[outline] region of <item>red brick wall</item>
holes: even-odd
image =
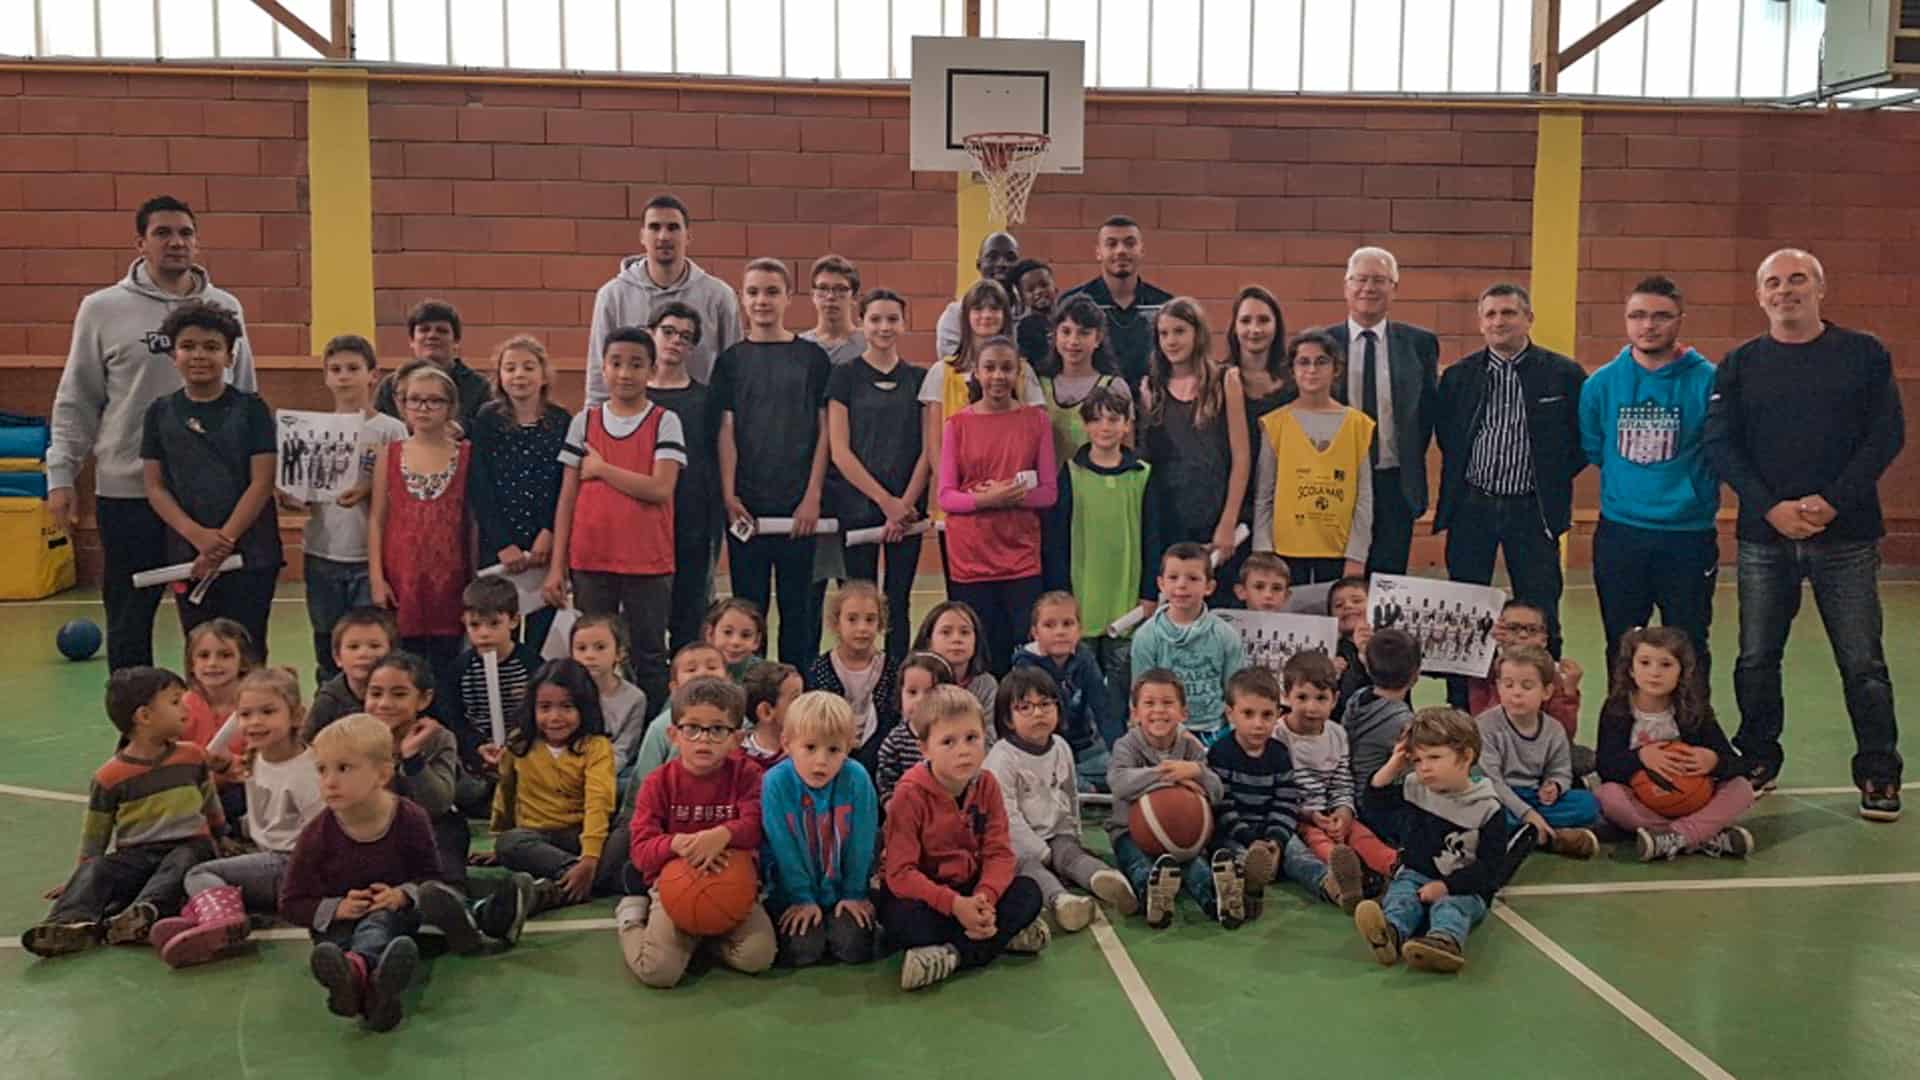
[[[954,178],[908,170],[905,99],[899,96],[502,86],[481,80],[449,85],[375,83],[370,88],[377,316],[383,353],[402,353],[405,309],[432,294],[460,305],[474,362],[511,331],[542,335],[564,368],[560,398],[575,401],[593,293],[638,246],[637,210],[652,193],[671,189],[693,209],[692,257],[730,281],[748,257],[773,254],[798,268],[829,249],[858,260],[867,284],[892,286],[914,302],[909,358],[931,361],[931,322],[954,288]],[[1478,347],[1472,298],[1489,281],[1526,278],[1536,118],[1525,110],[1276,102],[1270,108],[1169,98],[1165,103],[1090,102],[1085,175],[1041,177],[1022,236],[1025,251],[1053,261],[1063,286],[1091,277],[1093,228],[1110,213],[1130,213],[1147,229],[1146,277],[1202,301],[1223,330],[1230,296],[1250,281],[1274,288],[1293,328],[1339,319],[1343,259],[1362,242],[1391,246],[1404,266],[1397,314],[1441,333],[1445,361]],[[168,189],[203,209],[204,261],[246,306],[269,397],[287,405],[320,405],[325,393],[302,360],[308,341],[303,82],[283,80],[0,73],[0,363],[30,368],[0,387],[0,407],[44,411],[78,298],[122,272],[131,253],[130,209],[149,193]],[[1586,130],[1579,358],[1591,368],[1617,351],[1619,300],[1635,276],[1656,269],[1675,274],[1689,295],[1689,338],[1713,356],[1764,327],[1748,286],[1760,256],[1784,242],[1808,247],[1827,260],[1834,318],[1881,333],[1896,352],[1905,387],[1920,378],[1920,315],[1909,309],[1905,251],[1920,225],[1920,134],[1882,114],[1738,114],[1705,111],[1591,115]],[[1920,562],[1920,469],[1908,454],[1884,486],[1899,534],[1892,557]],[[803,295],[788,318],[799,329],[813,320]]]

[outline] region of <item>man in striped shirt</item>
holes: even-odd
[[[1585,373],[1576,362],[1530,341],[1533,314],[1528,293],[1520,285],[1501,283],[1486,288],[1477,302],[1485,348],[1450,366],[1441,379],[1436,431],[1443,455],[1442,483],[1434,528],[1447,533],[1446,560],[1451,580],[1479,584],[1491,583],[1496,552],[1503,552],[1514,596],[1541,609],[1547,618],[1550,650],[1558,656],[1561,642],[1557,611],[1563,585],[1557,540],[1570,528],[1573,477],[1587,464],[1579,435],[1579,400]]]

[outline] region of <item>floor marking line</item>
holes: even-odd
[[[524,926],[523,935],[541,935],[614,930],[617,922],[611,918],[582,918],[528,923]],[[283,942],[302,942],[310,940],[309,932],[295,927],[275,927],[253,931],[248,937],[248,941]],[[0,939],[0,949],[21,949],[22,945],[18,933]]]
[[[1780,788],[1774,789],[1773,794],[1789,796],[1815,796],[1860,795],[1860,788],[1851,786]],[[1920,789],[1920,781],[1901,785],[1903,790],[1913,790]]]
[[[1712,879],[1687,879],[1606,883],[1579,883],[1506,886],[1501,892],[1505,897],[1547,897],[1639,894],[1669,892],[1697,892],[1899,885],[1920,884],[1920,871],[1899,873]]]
[[[1506,904],[1500,902],[1493,910],[1493,914],[1570,975],[1699,1075],[1710,1080],[1735,1080],[1734,1076],[1587,966]]]
[[[87,795],[4,784],[0,784],[0,794],[13,795],[21,797],[86,805],[90,801]]]
[[[1846,813],[1812,801],[1808,798],[1793,796],[1787,796],[1791,801],[1806,808],[1834,816],[1850,823],[1870,825],[1874,824],[1853,814]]]
[[[1171,1074],[1177,1080],[1199,1080],[1201,1074],[1103,912],[1097,912],[1090,929],[1097,945]]]

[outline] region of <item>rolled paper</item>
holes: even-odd
[[[1234,545],[1236,550],[1246,544],[1251,535],[1250,528],[1247,524],[1241,523],[1236,528],[1234,535]],[[1210,555],[1210,567],[1216,570],[1224,560],[1217,551]]]
[[[755,519],[755,533],[761,535],[791,536],[793,530],[794,519],[789,517],[761,517]],[[837,533],[841,528],[836,518],[821,518],[816,524],[814,534]]]
[[[844,537],[845,546],[856,546],[881,542],[886,531],[886,526],[877,526],[869,528],[855,529],[847,532]],[[905,527],[904,536],[922,535],[932,528],[932,522],[921,520]]]
[[[503,576],[515,585],[518,597],[520,614],[526,615],[548,607],[543,592],[546,569],[536,566],[517,573],[510,573],[502,563],[496,563],[477,571],[476,577]]]
[[[190,580],[192,575],[193,562],[184,562],[167,566],[139,572],[132,575],[132,585],[136,588],[145,588]],[[222,562],[217,569],[221,572],[243,568],[243,561],[241,555],[235,553]]]
[[[226,748],[238,732],[239,720],[237,711],[229,716],[210,741],[209,745],[203,749],[212,752],[226,753]]]
[[[506,741],[498,656],[489,650],[482,652],[485,684],[493,745],[505,747]]]
[[[1117,619],[1106,628],[1105,632],[1106,636],[1117,637],[1124,636],[1132,631],[1148,618],[1148,611],[1147,606],[1144,602]]]

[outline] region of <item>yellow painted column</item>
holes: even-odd
[[[1539,116],[1533,191],[1530,286],[1535,317],[1532,338],[1551,350],[1573,356],[1577,337],[1577,306],[1581,202],[1583,114],[1576,112],[1542,112]]]
[[[344,333],[357,333],[372,339],[375,333],[372,246],[371,174],[367,87],[364,80],[340,79],[338,70],[329,70],[326,77],[308,81],[308,149],[311,262],[311,348],[316,356],[330,337]]]
[[[972,170],[962,170],[957,175],[956,285],[955,294],[956,300],[976,281],[978,274],[976,264],[981,244],[988,235],[1003,228],[1005,223],[993,219],[990,214],[988,192],[985,184],[975,179]]]

